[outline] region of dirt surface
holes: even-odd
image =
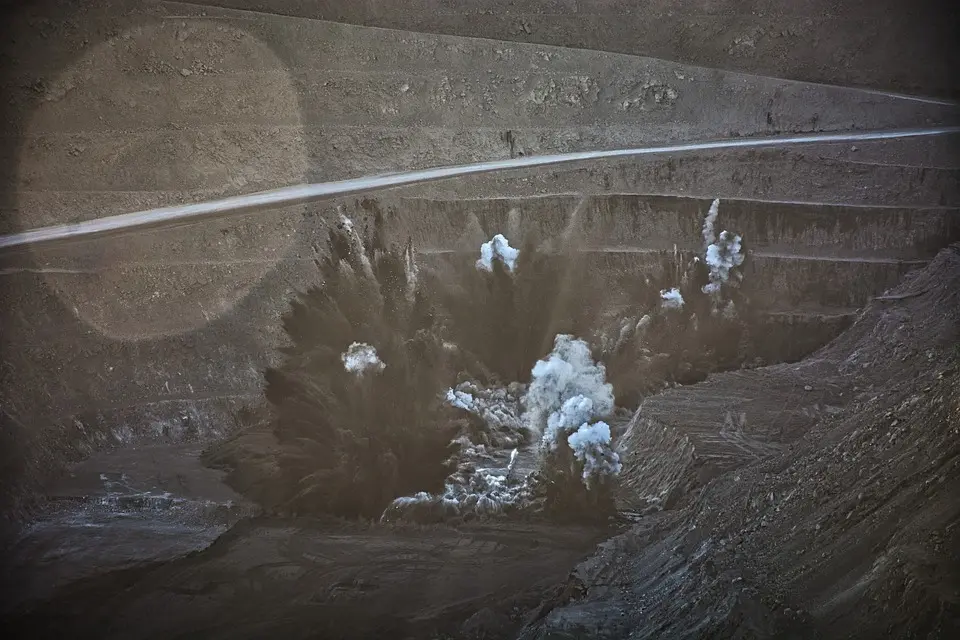
[[[955,7],[939,0],[912,2],[893,0],[844,2],[841,6],[828,0],[810,0],[788,3],[762,0],[746,3],[735,0],[703,1],[656,0],[640,3],[629,0],[486,0],[466,2],[423,0],[386,5],[377,1],[325,0],[207,0],[198,4],[241,8],[373,26],[607,51],[663,58],[705,66],[794,79],[934,95],[959,95],[955,69],[959,61],[953,39],[959,20]]]
[[[72,466],[64,475],[43,489],[47,499],[43,508],[9,540],[3,540],[4,578],[1,611],[5,614],[43,601],[64,587],[90,577],[165,561],[170,561],[206,547],[239,520],[259,511],[222,482],[223,474],[200,463],[201,447],[194,445],[135,446],[103,450]]]
[[[437,240],[435,249],[459,248],[457,231],[488,232],[525,214],[565,229],[571,200],[596,193],[597,223],[608,222],[601,260],[622,282],[644,271],[643,244],[690,243],[701,201],[736,198],[748,241],[768,239],[749,280],[786,324],[804,316],[835,322],[809,339],[816,344],[858,318],[850,332],[800,364],[726,374],[648,399],[625,438],[622,502],[640,520],[567,575],[612,532],[517,522],[402,528],[260,518],[229,527],[252,510],[197,461],[202,445],[228,436],[236,409],[261,395],[262,372],[280,343],[278,314],[316,275],[312,260],[339,203],[360,223],[371,214],[365,198],[0,257],[0,496],[5,524],[31,520],[4,554],[8,618],[21,637],[165,637],[200,633],[207,637],[454,638],[713,637],[960,637],[958,425],[958,250],[944,251],[926,271],[901,259],[928,258],[956,235],[960,197],[960,135],[932,139],[688,154],[438,182],[376,197],[399,213],[398,233]],[[701,138],[958,123],[960,110],[948,101],[894,97],[849,86],[957,97],[957,12],[927,2],[781,3],[560,0],[385,3],[338,0],[219,0],[209,3],[56,0],[10,14],[2,44],[4,92],[0,165],[0,233],[314,180],[483,159]],[[911,271],[904,284],[857,316],[857,308]]]
[[[74,585],[63,597],[15,622],[23,637],[54,637],[65,632],[78,637],[166,638],[196,632],[210,638],[259,638],[272,635],[288,638],[394,638],[471,637],[471,630],[482,631],[488,637],[508,637],[567,574],[570,568],[608,534],[602,531],[500,523],[453,528],[396,528],[325,524],[321,522],[254,520],[236,526],[205,552],[154,568],[105,576]]]

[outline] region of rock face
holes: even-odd
[[[525,631],[522,637],[677,638],[697,634],[724,636],[736,633],[760,637],[952,637],[960,628],[954,550],[960,542],[956,525],[960,512],[954,494],[960,484],[957,431],[960,420],[957,338],[960,332],[960,244],[942,251],[927,269],[911,275],[885,299],[871,303],[848,332],[800,364],[718,375],[707,383],[652,398],[639,410],[625,444],[629,493],[658,495],[676,489],[671,510],[641,519],[633,529],[601,546],[597,554],[577,569],[566,592],[582,595],[555,602],[556,608]],[[692,491],[700,465],[713,465],[720,475],[700,491]],[[747,416],[731,428],[729,414]]]
[[[625,475],[626,494],[643,506],[645,500],[662,507],[673,507],[679,495],[719,473],[783,451],[819,418],[838,414],[854,399],[846,384],[834,379],[839,360],[818,354],[795,364],[784,364],[756,369],[718,374],[699,384],[671,389],[645,400],[634,416],[620,445],[631,462]]]

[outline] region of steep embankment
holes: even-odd
[[[598,637],[602,638],[751,637],[955,637],[960,628],[960,573],[955,551],[960,547],[960,384],[960,244],[942,251],[928,268],[907,277],[903,284],[871,303],[849,331],[802,364],[720,375],[708,383],[667,394],[641,408],[625,444],[631,453],[625,478],[634,491],[651,493],[692,482],[704,462],[730,468],[702,491],[678,496],[680,508],[643,519],[630,531],[610,541],[577,570],[555,609],[527,629],[523,638]],[[729,412],[746,418],[735,428],[721,429]],[[776,447],[783,451],[736,468]],[[713,427],[701,426],[712,413]]]

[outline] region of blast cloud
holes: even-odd
[[[708,246],[705,257],[705,261],[709,268],[709,283],[703,287],[704,293],[713,294],[719,293],[721,286],[729,281],[732,270],[742,265],[744,258],[742,251],[742,238],[737,234],[724,230],[720,235],[717,241]]]
[[[345,353],[341,354],[341,359],[346,370],[357,375],[362,375],[368,371],[379,372],[383,370],[386,366],[380,359],[375,348],[367,344],[354,342],[349,347]]]
[[[568,437],[567,441],[577,460],[583,464],[582,479],[589,490],[600,478],[615,476],[621,472],[621,464],[619,456],[613,449],[610,429],[607,423],[601,421],[591,425],[584,425]]]
[[[606,371],[603,363],[594,363],[589,345],[585,341],[561,334],[556,336],[553,351],[545,358],[537,362],[532,371],[531,381],[525,402],[527,410],[527,424],[531,431],[540,435],[549,426],[551,419],[558,423],[569,418],[561,415],[568,401],[578,396],[590,401],[590,419],[608,416],[614,409],[613,386],[606,382]]]
[[[474,414],[481,418],[489,428],[510,438],[520,439],[523,428],[522,413],[522,399],[525,389],[523,385],[515,383],[506,388],[499,387],[488,389],[477,383],[468,381],[460,384],[456,389],[448,389],[445,398],[447,404]]]
[[[715,229],[719,211],[719,199],[715,199],[712,203],[705,218],[702,233],[704,244],[704,259],[709,271],[709,283],[703,286],[702,292],[715,296],[720,293],[721,286],[729,281],[732,270],[742,265],[744,258],[742,251],[742,237],[725,229],[717,238]]]
[[[472,395],[458,390],[451,389],[446,392],[446,403],[452,406],[468,411],[473,411],[473,405],[474,399]]]
[[[585,425],[595,417],[593,401],[589,398],[582,395],[577,395],[565,401],[558,411],[554,411],[548,418],[547,427],[544,433],[542,442],[545,447],[551,451],[555,451],[563,437]]]
[[[498,259],[512,272],[515,268],[517,259],[519,254],[519,250],[510,246],[506,237],[501,234],[497,234],[488,242],[481,244],[481,256],[476,264],[477,268],[486,271],[493,271],[493,260]]]
[[[506,388],[485,388],[475,382],[463,382],[455,389],[449,389],[444,397],[448,404],[481,417],[487,429],[480,436],[486,444],[472,442],[468,433],[462,433],[452,444],[459,446],[454,460],[458,469],[448,477],[442,494],[420,493],[395,499],[383,513],[381,520],[386,521],[405,518],[421,521],[438,521],[451,516],[460,516],[472,513],[481,516],[494,515],[529,501],[530,488],[526,477],[513,478],[519,452],[516,446],[523,441],[523,423],[521,418],[523,385],[513,384]]]
[[[678,288],[675,287],[668,290],[661,290],[660,294],[661,300],[661,304],[664,309],[674,310],[678,310],[682,308],[684,304],[684,300]]]
[[[582,465],[581,478],[588,491],[603,477],[612,477],[620,473],[619,456],[612,450],[610,428],[605,422],[595,421],[610,414],[614,407],[613,388],[605,379],[606,372],[602,363],[594,363],[589,347],[585,342],[568,335],[558,335],[552,353],[535,365],[527,400],[531,428],[535,430],[546,413],[546,425],[541,442],[541,455],[546,465],[563,466],[561,444],[569,446],[575,460]]]
[[[612,413],[614,406],[613,386],[605,382],[605,366],[594,362],[588,343],[568,335],[557,335],[552,353],[534,366],[529,388],[517,383],[488,389],[474,382],[465,382],[446,391],[444,399],[447,404],[482,418],[485,428],[481,434],[465,429],[453,443],[459,449],[453,460],[458,469],[448,477],[442,494],[421,493],[396,499],[384,512],[382,520],[409,518],[419,521],[439,521],[451,516],[477,515],[488,516],[534,504],[543,489],[538,475],[516,474],[520,450],[530,431],[544,436],[532,447],[540,459],[541,470],[547,470],[551,477],[563,476],[591,491],[600,481],[620,473],[620,458],[612,449],[610,427],[603,421],[595,421]]]

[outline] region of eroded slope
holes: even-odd
[[[647,519],[604,546],[592,560],[580,566],[558,606],[527,630],[523,638],[599,637],[608,638],[749,637],[954,637],[960,627],[960,586],[956,551],[960,546],[960,504],[955,500],[960,483],[960,387],[956,381],[960,354],[960,245],[951,245],[926,270],[908,276],[903,284],[870,305],[849,331],[797,368],[794,389],[758,388],[751,400],[765,408],[754,412],[754,434],[779,428],[778,408],[792,408],[811,382],[806,376],[817,373],[816,385],[848,398],[844,407],[794,423],[795,442],[770,437],[784,451],[729,471],[675,509]],[[628,463],[638,488],[643,487],[644,466],[660,463],[638,449]],[[721,374],[713,384],[735,394],[743,387],[741,374]],[[778,369],[751,374],[778,377]],[[679,412],[685,399],[674,397]],[[723,412],[720,400],[713,410]]]

